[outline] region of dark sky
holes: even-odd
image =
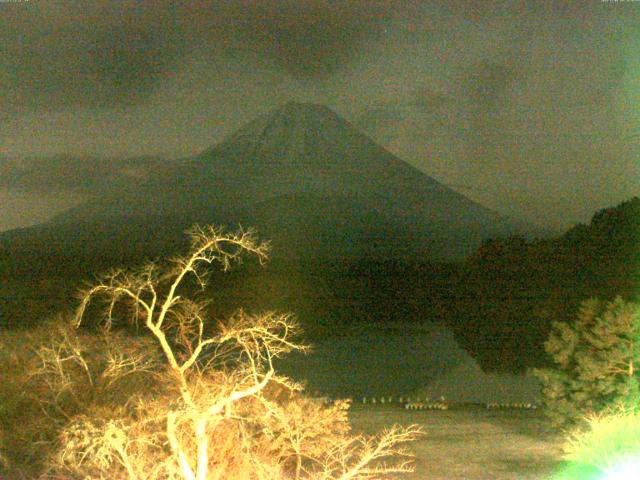
[[[408,1],[345,0],[209,1],[192,0],[187,2],[30,0],[0,3],[0,155],[10,157],[59,154],[184,156],[204,150],[256,115],[291,99],[324,103],[366,131],[378,142],[428,174],[492,208],[556,229],[588,220],[593,212],[640,193],[640,2],[587,0],[489,2],[476,0]],[[44,208],[70,196],[42,197],[48,191],[12,192],[0,189],[0,230],[42,219]]]

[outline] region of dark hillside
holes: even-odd
[[[640,290],[640,199],[636,197],[615,207],[601,210],[595,214],[588,225],[577,225],[557,239],[531,241],[518,237],[484,242],[473,257],[466,262],[463,269],[464,277],[456,279],[458,283],[453,289],[461,295],[456,301],[447,303],[450,310],[445,314],[451,319],[457,337],[461,344],[475,355],[484,368],[510,370],[544,362],[543,346],[552,320],[567,321],[572,319],[580,302],[594,296],[610,300],[619,295],[628,300],[636,299]]]

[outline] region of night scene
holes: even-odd
[[[0,480],[628,480],[640,478],[640,0],[189,0],[0,0]]]

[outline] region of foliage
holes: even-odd
[[[599,414],[590,415],[586,420],[586,426],[573,430],[568,437],[564,455],[567,465],[555,476],[554,480],[581,478],[605,479],[624,478],[637,478],[640,474],[640,412],[636,409],[618,407]]]
[[[348,401],[339,401],[328,405],[305,396],[301,386],[275,372],[272,360],[289,352],[308,348],[294,340],[300,329],[292,317],[269,312],[256,316],[241,311],[212,327],[207,302],[194,293],[208,281],[206,266],[218,261],[226,271],[248,251],[262,262],[267,258],[267,245],[256,241],[251,231],[229,235],[213,227],[192,229],[192,249],[187,256],[176,258],[165,268],[154,262],[135,270],[114,270],[83,291],[74,325],[63,324],[49,342],[36,348],[34,373],[28,377],[27,391],[36,398],[57,436],[52,443],[50,431],[40,453],[47,459],[43,478],[214,479],[220,478],[255,479],[355,479],[380,478],[395,472],[410,472],[413,468],[408,458],[387,464],[381,461],[387,457],[407,454],[398,445],[416,438],[421,432],[417,426],[390,429],[371,439],[351,433],[347,417]],[[79,327],[90,324],[95,300],[104,300],[105,309],[93,333]],[[128,327],[148,333],[144,340],[126,333]]]
[[[639,399],[638,368],[640,357],[640,312],[637,305],[626,302],[619,297],[608,303],[594,298],[583,302],[576,320],[571,324],[556,321],[545,344],[546,352],[552,357],[555,368],[539,369],[534,372],[543,382],[543,400],[548,418],[556,425],[572,423],[585,416],[602,411],[615,402],[636,405]]]

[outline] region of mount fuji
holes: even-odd
[[[533,230],[522,222],[499,215],[439,182],[390,153],[329,108],[317,104],[290,102],[249,122],[219,144],[196,156],[173,162],[159,163],[128,182],[120,182],[109,191],[100,191],[94,198],[38,226],[4,233],[0,237],[4,244],[39,238],[50,247],[77,250],[93,249],[105,254],[114,249],[145,247],[141,250],[154,252],[155,244],[179,241],[183,229],[196,222],[256,227],[261,237],[272,241],[275,256],[325,258],[417,257],[435,260],[450,260],[467,256],[486,238],[521,233]]]

